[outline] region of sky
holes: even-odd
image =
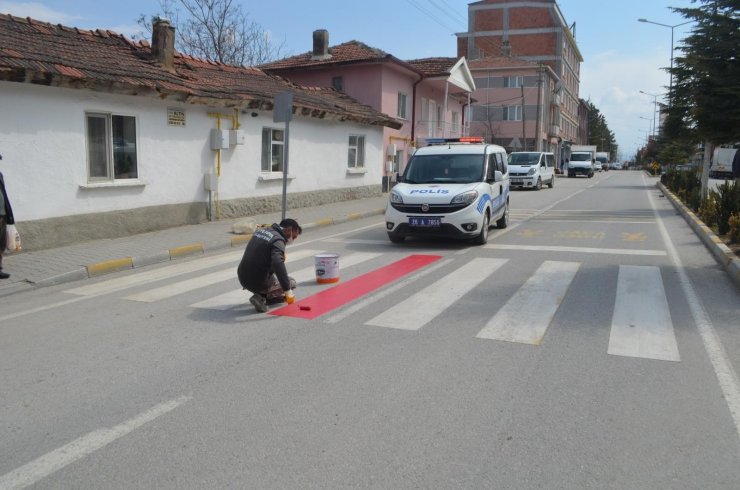
[[[671,65],[671,33],[676,47],[690,31],[691,24],[671,28],[637,21],[639,17],[674,27],[687,20],[669,8],[697,6],[689,0],[621,0],[614,2],[595,0],[559,0],[558,4],[567,24],[575,24],[576,40],[582,55],[580,97],[593,103],[605,117],[619,144],[621,160],[630,159],[654,129],[654,106],[664,100],[670,78],[664,68]],[[330,46],[353,40],[381,49],[403,60],[439,56],[456,56],[456,33],[467,32],[467,10],[470,0],[233,0],[278,43],[283,43],[285,56],[306,52],[312,50],[312,32],[317,29],[328,29]],[[85,29],[106,29],[130,36],[142,31],[136,22],[142,13],[148,16],[162,12],[158,0],[0,0],[0,12]]]

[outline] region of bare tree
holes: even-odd
[[[221,62],[226,64],[252,66],[264,63],[281,57],[286,42],[275,43],[269,32],[250,19],[247,13],[243,11],[241,6],[233,0],[158,0],[162,13],[149,17],[142,13],[137,21],[147,34],[151,32],[152,20],[158,17],[168,19],[177,30],[176,45],[178,51],[192,56]]]

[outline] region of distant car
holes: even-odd
[[[615,162],[613,168],[616,170],[621,170],[622,168],[622,164],[618,162]]]
[[[555,174],[554,170],[555,160],[553,153],[543,152],[513,152],[508,155],[508,161],[510,181],[510,186],[513,188],[519,187],[540,190],[545,183],[552,189],[555,182]]]

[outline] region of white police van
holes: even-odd
[[[430,139],[427,146],[417,150],[409,161],[402,176],[397,177],[398,183],[391,191],[385,213],[386,229],[391,242],[400,243],[408,236],[425,237],[445,237],[470,239],[477,244],[483,244],[487,242],[490,223],[495,222],[498,228],[506,228],[509,218],[509,182],[506,150],[500,146],[484,143],[482,138],[467,137],[451,139]]]

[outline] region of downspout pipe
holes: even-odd
[[[417,96],[416,98],[417,88],[418,84],[422,82],[423,78],[424,78],[422,74],[419,74],[419,79],[413,84],[412,91],[412,110],[411,133],[411,144],[415,146],[416,144],[415,136],[416,112],[416,106]]]

